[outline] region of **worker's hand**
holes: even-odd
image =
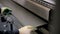
[[[19,34],[31,34],[32,31],[36,30],[36,28],[32,26],[25,26],[19,29]]]

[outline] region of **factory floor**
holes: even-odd
[[[0,4],[2,4],[2,6],[8,7],[12,9],[12,13],[19,21],[23,26],[29,25],[36,26],[34,27],[40,26],[44,24],[46,24],[46,22],[45,22],[39,18],[29,12],[23,8],[19,6],[10,0],[0,0]],[[18,22],[17,21],[17,23],[18,23]],[[18,27],[19,27],[19,26],[18,25]],[[22,26],[21,25],[21,27],[22,27]]]

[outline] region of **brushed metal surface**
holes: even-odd
[[[37,27],[37,26],[41,26],[45,24],[47,24],[47,23],[37,17],[29,12],[23,8],[19,6],[10,0],[1,0],[0,2],[3,6],[8,7],[12,9],[12,13],[16,18],[13,19],[16,19],[17,18],[19,21],[16,20],[17,24],[16,22],[15,24],[17,28],[23,27],[20,25],[22,24],[23,26],[30,25]],[[20,0],[22,1],[24,0]],[[19,0],[17,0],[17,1],[18,1]],[[21,23],[21,24],[20,24],[20,23]]]
[[[36,3],[30,0],[12,0],[18,3],[26,8],[30,10],[41,17],[47,20],[48,20],[49,16],[49,14],[50,8],[48,8],[42,5]]]

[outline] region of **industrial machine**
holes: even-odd
[[[40,26],[38,28],[41,31],[37,31],[40,32],[41,34],[46,31],[46,34],[49,34],[49,29],[48,29],[48,25],[50,24],[49,21],[50,21],[51,12],[53,12],[56,4],[55,4],[55,1],[52,0],[17,0],[17,1],[16,0],[12,0],[13,2],[27,10],[39,18],[46,22],[47,24],[45,24],[46,25]],[[41,32],[42,32],[42,33]]]
[[[36,20],[34,20],[35,19],[35,17],[31,18],[31,20],[37,21],[36,22],[31,22],[31,21],[27,20],[24,18],[21,21],[23,21],[22,23],[15,23],[15,22],[19,22],[18,20],[14,19],[16,21],[10,20],[11,18],[10,19],[7,19],[8,18],[14,16],[13,14],[10,13],[10,12],[7,13],[8,15],[7,17],[5,12],[1,12],[2,13],[2,15],[0,15],[0,16],[3,16],[1,20],[2,20],[2,22],[5,22],[5,21],[9,23],[7,23],[8,25],[7,27],[9,28],[7,30],[10,30],[11,31],[12,30],[12,27],[9,26],[13,25],[13,28],[15,28],[16,25],[16,28],[20,28],[20,24],[22,27],[26,25],[33,25],[33,26],[36,26],[37,29],[36,31],[38,34],[49,34],[50,31],[49,31],[48,26],[50,26],[52,30],[51,30],[51,33],[54,33],[54,30],[56,27],[55,28],[53,27],[56,23],[54,24],[55,21],[57,22],[58,19],[56,21],[55,18],[57,18],[57,16],[55,16],[56,13],[58,13],[54,11],[54,8],[55,8],[55,2],[53,0],[8,0],[8,2],[5,2],[6,3],[10,2],[11,4],[8,5],[6,4],[6,5],[4,4],[4,2],[1,3],[4,4],[5,6],[12,7],[15,9],[15,8],[18,8],[15,10],[20,9],[20,7],[22,7],[24,11],[22,11],[22,9],[21,10],[22,13],[21,14],[24,13],[23,15],[24,15],[23,17],[25,16],[26,17],[26,15],[24,15],[25,14],[27,13],[27,14],[29,14],[29,19],[31,15],[30,15],[30,13],[35,16],[38,17],[38,21],[36,17]],[[1,28],[2,30],[4,31],[4,34],[6,30],[5,29],[3,30],[3,28]],[[3,25],[1,25],[1,27],[4,26],[4,27],[7,26],[3,24]],[[25,12],[24,12],[26,9],[28,12],[25,13]],[[41,21],[43,21],[43,22],[40,22],[40,20],[39,19],[41,19]],[[18,31],[17,29],[15,29],[12,31],[17,30]],[[18,15],[20,17],[21,15],[20,14]],[[53,23],[53,24],[50,24],[50,22]],[[20,11],[20,10],[17,11],[17,12]],[[29,11],[30,13],[28,13]],[[53,17],[54,15],[55,17]],[[3,21],[2,19],[4,19]],[[5,19],[7,19],[7,21]],[[14,17],[12,18],[13,19]],[[42,25],[39,25],[42,24]],[[9,6],[9,5],[11,5]],[[15,6],[15,5],[17,5]],[[18,6],[20,6],[18,7]],[[11,15],[9,16],[9,15]],[[4,19],[4,18],[6,18]],[[12,23],[12,22],[14,22]],[[11,6],[12,5],[12,6]],[[20,15],[20,16],[19,15]],[[28,16],[27,16],[28,17]],[[28,19],[28,18],[27,18]],[[25,20],[24,19],[25,19]],[[51,19],[51,20],[50,20]],[[54,21],[55,20],[55,21]],[[10,23],[11,22],[11,23]],[[31,22],[31,23],[30,23]],[[53,30],[53,31],[52,31]]]
[[[50,1],[49,3],[49,0],[48,1],[46,0],[16,0],[18,1],[14,0],[13,0],[14,2],[20,5],[29,10],[31,11],[29,12],[32,12],[42,18],[47,21],[49,21],[49,14],[51,9],[54,9],[55,5],[55,2],[51,0]],[[52,1],[52,2],[51,3],[51,1]]]

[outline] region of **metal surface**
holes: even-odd
[[[30,0],[12,0],[18,3],[24,7],[30,10],[34,13],[48,21],[49,17],[49,14],[50,8],[48,8],[42,5],[37,3]]]
[[[50,3],[55,4],[55,1],[53,0],[43,0],[46,1]]]
[[[33,1],[46,7],[50,8],[50,9],[54,9],[55,6],[55,3],[54,2],[53,3],[50,3],[52,0],[50,0],[50,2],[48,2],[47,0],[46,1],[45,0],[30,0]],[[54,3],[54,4],[53,3]]]
[[[16,18],[14,18],[16,22],[15,25],[16,24],[16,26],[17,28],[20,28],[20,26],[22,24],[23,26],[21,26],[22,27],[27,25],[31,25],[37,27],[37,26],[41,26],[48,23],[47,23],[37,17],[35,15],[31,14],[31,13],[24,9],[25,9],[17,5],[18,5],[11,1],[11,0],[2,0],[0,2],[3,6],[8,7],[12,9],[12,13]],[[16,18],[19,19],[16,21]],[[20,23],[22,23],[20,24]],[[23,1],[23,0],[22,0]]]

